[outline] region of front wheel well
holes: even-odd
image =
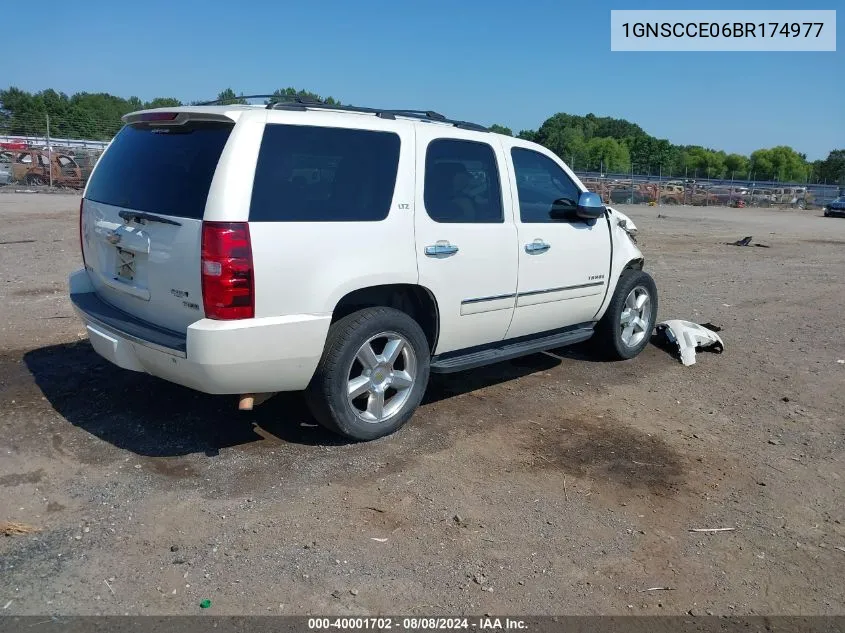
[[[626,270],[643,270],[644,266],[644,258],[638,258],[630,261],[623,267],[623,271]]]
[[[352,313],[362,309],[380,306],[390,307],[406,313],[417,322],[425,334],[432,354],[436,346],[439,333],[439,314],[437,304],[431,292],[422,286],[413,284],[388,284],[357,289],[347,294],[340,299],[333,310],[332,323],[337,321]]]

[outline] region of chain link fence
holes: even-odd
[[[814,209],[821,208],[844,193],[843,188],[835,184],[818,184],[769,181],[753,181],[734,179],[705,179],[689,177],[642,175],[635,172],[627,174],[604,174],[597,172],[575,172],[589,190],[599,193],[606,204],[646,204],[656,206],[724,206],[738,208],[748,207]]]
[[[57,188],[82,189],[91,173],[93,168],[109,141],[120,128],[121,123],[108,120],[98,120],[93,117],[86,117],[79,120],[51,119],[48,115],[13,116],[0,118],[0,186],[52,187]]]
[[[94,166],[110,140],[122,125],[120,121],[84,117],[64,118],[38,114],[24,117],[17,115],[0,119],[0,187],[42,187],[82,189]],[[820,208],[844,192],[837,184],[818,183],[762,182],[749,180],[700,178],[696,170],[679,174],[641,174],[635,169],[626,174],[576,170],[576,174],[590,190],[600,194],[606,204],[645,204],[659,206],[699,206]],[[577,169],[577,163],[572,156],[570,166]]]

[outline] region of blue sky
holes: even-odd
[[[247,2],[208,0],[196,3],[155,0],[134,3],[94,0],[71,2],[48,0],[40,4],[38,22],[50,36],[42,46],[29,29],[15,27],[36,18],[26,4],[16,3],[5,9],[4,50],[33,47],[28,63],[4,63],[0,72],[0,86],[14,85],[30,91],[53,88],[66,92],[89,91],[141,97],[174,96],[186,101],[213,97],[226,86],[250,95],[292,85],[360,105],[430,109],[485,124],[501,123],[515,129],[536,128],[554,112],[618,116],[640,124],[647,132],[675,143],[699,144],[742,153],[783,143],[817,159],[845,143],[845,37],[836,53],[611,53],[610,48],[610,9],[677,9],[677,3],[619,0],[613,4],[540,0],[492,0],[471,2],[291,1],[252,0]],[[803,2],[761,1],[699,3],[701,9],[801,9]],[[840,2],[818,0],[810,9],[842,9]],[[45,47],[51,51],[42,63],[33,63]],[[72,48],[49,45],[70,39]]]

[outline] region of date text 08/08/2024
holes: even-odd
[[[346,617],[342,618],[308,618],[308,630],[330,630],[334,629],[383,631],[390,630],[409,630],[413,631],[436,630],[524,630],[528,628],[524,620],[518,619],[489,617],[471,618],[460,617],[456,618],[438,618],[412,617],[400,618],[380,617],[376,618],[356,617]]]

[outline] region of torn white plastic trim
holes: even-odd
[[[627,216],[618,220],[618,225],[622,230],[626,232],[631,239],[636,243],[636,237],[638,233],[638,229],[630,219]]]
[[[677,345],[683,365],[688,366],[695,364],[696,349],[712,349],[720,353],[724,348],[723,340],[714,332],[696,323],[682,320],[667,320],[656,325],[658,333],[663,333],[669,341]]]

